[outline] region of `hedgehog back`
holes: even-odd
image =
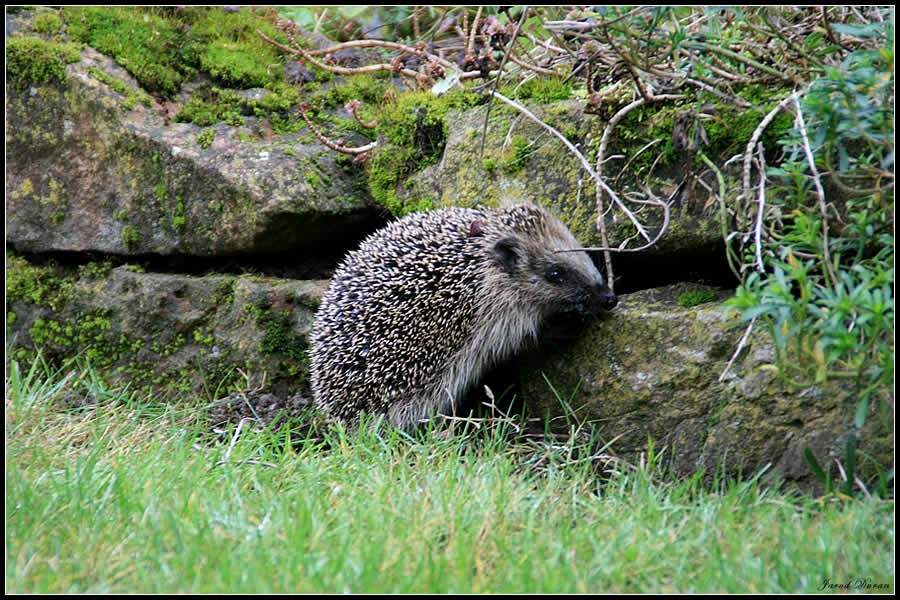
[[[405,413],[423,414],[438,407],[411,406],[429,399],[421,397],[428,385],[438,380],[459,348],[471,337],[487,258],[487,237],[473,232],[473,224],[486,221],[486,213],[473,209],[452,208],[439,211],[415,213],[372,234],[354,251],[348,254],[336,271],[317,314],[312,337],[312,385],[317,404],[338,419],[356,423],[360,412],[387,414],[399,405],[406,407]]]

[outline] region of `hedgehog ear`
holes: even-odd
[[[520,250],[519,245],[516,239],[512,237],[506,237],[497,241],[492,248],[492,255],[495,260],[503,271],[511,274],[515,272]]]

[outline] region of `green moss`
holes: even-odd
[[[132,250],[136,248],[139,240],[139,235],[136,229],[130,225],[125,225],[122,230],[121,235],[122,240],[128,250]]]
[[[183,200],[179,197],[176,197],[177,203],[175,210],[172,216],[172,228],[177,233],[184,233],[186,226],[186,219],[184,215],[185,207]]]
[[[19,301],[35,305],[48,306],[56,310],[68,303],[72,285],[71,281],[57,275],[53,268],[33,265],[23,258],[8,252],[6,256],[6,300],[8,304]]]
[[[315,188],[319,186],[319,179],[315,172],[309,171],[304,172],[304,177],[307,182]]]
[[[156,394],[189,391],[196,385],[199,371],[224,389],[241,377],[233,369],[233,362],[227,359],[232,350],[227,345],[217,341],[210,326],[201,324],[181,332],[157,332],[152,344],[121,330],[113,320],[114,309],[101,307],[78,311],[85,294],[94,295],[92,280],[102,281],[113,267],[107,262],[86,264],[74,269],[59,267],[39,267],[8,251],[7,256],[7,303],[21,302],[40,306],[42,316],[26,324],[19,324],[19,331],[53,364],[60,364],[69,357],[81,355],[103,371],[117,374],[131,382],[133,389]],[[159,356],[171,356],[185,349],[188,340],[205,348],[193,352],[191,359],[183,369],[158,369],[156,359],[140,358],[138,353],[147,346]],[[233,302],[234,280],[228,279],[214,289],[210,304],[219,307],[227,307]],[[19,346],[13,351],[16,356],[32,356],[35,351]],[[8,310],[8,323],[22,316],[9,318],[14,311]]]
[[[397,190],[415,171],[435,163],[442,156],[447,136],[445,120],[447,113],[451,110],[473,106],[478,97],[458,89],[438,97],[428,93],[417,93],[403,94],[379,113],[376,133],[381,141],[378,150],[367,164],[368,179],[370,190],[374,199],[396,216],[433,208],[433,201],[429,198],[421,198],[405,202],[398,197]]]
[[[105,72],[95,67],[89,67],[88,72],[97,79],[118,93],[126,96],[122,106],[123,110],[130,110],[134,108],[139,101],[146,106],[151,106],[152,102],[151,97],[141,90],[135,90],[125,82],[112,76]]]
[[[389,147],[388,149],[380,148],[367,163],[368,180],[371,193],[376,202],[388,209],[390,213],[396,216],[402,216],[416,209],[411,206],[407,206],[397,197],[396,186],[409,177],[412,173],[411,166],[415,155],[413,150],[399,147]]]
[[[616,127],[613,145],[629,158],[629,171],[642,178],[652,169],[661,169],[678,165],[683,156],[672,145],[672,136],[676,117],[692,111],[700,116],[697,121],[703,128],[707,142],[703,152],[712,157],[728,157],[742,151],[764,116],[764,112],[723,103],[718,97],[703,91],[687,95],[684,99],[669,103],[657,103],[631,110]],[[791,90],[769,86],[745,86],[739,93],[766,112]],[[763,132],[761,141],[768,152],[778,151],[778,142],[792,126],[792,116],[782,111]],[[591,147],[595,152],[605,126],[601,118],[592,137]],[[660,141],[637,156],[631,154],[655,140]],[[622,106],[610,106],[608,112],[611,117]]]
[[[384,136],[388,142],[399,146],[416,149],[429,164],[433,164],[443,150],[446,133],[444,120],[450,110],[466,108],[474,105],[478,99],[476,95],[460,90],[454,90],[439,97],[426,92],[403,94],[398,97],[396,101],[384,107],[378,118],[377,134]]]
[[[701,304],[716,301],[717,297],[716,293],[710,290],[690,290],[680,295],[678,299],[678,305],[680,306],[689,308]]]
[[[510,148],[505,155],[502,165],[505,173],[512,174],[518,172],[526,166],[533,151],[533,144],[527,140],[521,137],[514,139]]]
[[[207,346],[212,346],[215,341],[215,338],[211,331],[207,328],[199,328],[194,330],[193,335],[195,342]]]
[[[58,33],[63,28],[63,23],[60,17],[53,11],[46,10],[38,13],[35,17],[32,24],[32,30],[35,32],[50,35]]]
[[[191,78],[199,71],[206,72],[216,81],[239,88],[261,87],[281,78],[281,68],[270,68],[283,62],[277,50],[256,35],[257,28],[273,39],[287,41],[267,18],[265,9],[245,7],[238,13],[229,13],[218,7],[203,8],[100,6],[68,6],[60,9],[70,37],[116,59],[147,91],[172,96],[179,90],[183,82]]]
[[[725,105],[718,107],[715,117],[704,119],[703,124],[708,142],[708,153],[717,156],[723,156],[742,151],[761,122],[763,115],[756,111]],[[792,126],[793,122],[793,115],[782,110],[763,131],[760,140],[764,148],[770,151],[777,149],[779,140],[783,139]]]
[[[266,70],[252,55],[252,46],[245,43],[226,44],[208,46],[200,56],[200,65],[202,69],[224,84],[236,86],[262,87],[272,80],[275,75]]]
[[[215,135],[215,131],[212,129],[206,129],[195,137],[195,139],[199,146],[204,150],[208,149],[212,144],[214,140]]]
[[[21,197],[25,197],[29,196],[34,193],[34,186],[30,178],[25,177],[21,182],[18,189],[11,192],[11,196],[13,199],[17,199]]]
[[[277,355],[284,356],[286,360],[282,361],[278,367],[283,371],[274,375],[296,377],[309,372],[308,342],[305,337],[295,333],[290,318],[290,311],[286,310],[277,313],[266,301],[255,304],[248,304],[244,306],[245,311],[253,315],[256,323],[263,331],[263,338],[260,343],[260,351],[266,355]]]
[[[214,87],[202,87],[179,110],[174,119],[178,122],[193,123],[202,127],[213,125],[220,121],[224,121],[233,126],[242,125],[244,121],[242,116],[244,100],[234,92]]]
[[[121,334],[118,339],[110,339],[106,332],[113,328],[109,319],[110,311],[105,309],[100,309],[87,313],[76,312],[66,322],[48,318],[37,318],[28,332],[32,342],[48,357],[80,354],[90,361],[93,366],[101,368],[109,368],[126,354],[135,352],[143,347],[144,341]]]
[[[73,39],[96,48],[100,52],[112,57],[130,73],[149,93],[157,92],[169,95],[176,93],[185,79],[192,76],[196,71],[197,42],[189,36],[185,36],[181,26],[161,17],[152,10],[112,6],[67,6],[60,10],[67,23],[67,34]]]
[[[44,298],[46,291],[44,276],[52,273],[49,269],[33,266],[22,258],[6,253],[6,300],[8,304],[18,301],[22,301],[32,304],[40,304]]]
[[[167,195],[167,190],[165,184],[158,184],[154,186],[154,191],[156,195],[157,199],[161,204],[165,204]]]
[[[80,62],[80,55],[75,45],[47,41],[33,36],[10,37],[7,41],[6,50],[7,82],[23,89],[29,84],[42,83],[51,83],[63,80],[66,64]]]
[[[339,109],[351,100],[358,100],[361,104],[359,111],[360,116],[365,120],[377,115],[378,108],[384,106],[384,95],[391,85],[386,79],[369,76],[355,76],[348,78],[344,84],[319,88],[310,95],[307,101],[315,108],[319,110]]]
[[[78,266],[76,271],[79,278],[86,279],[103,279],[107,277],[112,268],[112,263],[108,261],[98,263],[92,262]]]
[[[218,7],[198,10],[192,13],[176,11],[173,17],[191,27],[189,36],[202,42],[197,56],[200,69],[207,72],[215,79],[226,85],[239,88],[266,87],[284,77],[280,66],[284,59],[282,53],[273,46],[260,38],[256,32],[260,30],[269,38],[286,42],[284,34],[275,27],[266,8],[245,6],[238,12],[228,12]]]
[[[561,78],[541,77],[534,77],[515,87],[508,87],[504,89],[502,93],[508,97],[515,97],[521,100],[532,100],[537,103],[544,104],[560,100],[564,100],[570,98],[572,89],[570,84],[564,82]]]
[[[180,108],[174,119],[178,122],[193,123],[202,127],[210,126],[220,121],[224,121],[233,126],[244,125],[244,116],[250,116],[268,119],[275,133],[280,134],[296,132],[302,128],[302,121],[291,115],[291,110],[299,103],[300,99],[297,90],[290,86],[273,83],[260,99],[246,99],[235,92],[214,86],[200,86],[193,96]]]

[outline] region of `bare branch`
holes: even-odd
[[[377,142],[373,142],[362,147],[350,148],[343,145],[337,142],[332,141],[323,134],[313,125],[306,112],[310,107],[304,103],[299,106],[301,116],[307,124],[316,137],[321,142],[329,148],[338,152],[356,155],[361,155],[370,151],[377,147]]]
[[[598,186],[597,195],[597,213],[598,223],[601,227],[599,220],[603,218],[602,192],[606,192],[626,213],[630,215],[608,186],[602,183],[602,167],[607,146],[614,127],[633,109],[647,103],[648,98],[642,97],[619,110],[609,121],[605,129],[598,149],[596,163],[597,167],[594,176]],[[649,101],[672,100],[683,98],[679,95],[650,96]],[[630,216],[638,231],[644,239],[649,240],[649,236],[643,228],[634,218]],[[609,245],[606,241],[603,245]]]
[[[763,219],[765,204],[765,186],[766,178],[764,160],[764,154],[762,148],[762,144],[759,144],[760,168],[760,178],[758,198],[757,215],[755,230],[755,251],[757,264],[757,268],[760,273],[764,273],[764,266],[762,258],[762,242],[761,238],[763,225]]]
[[[304,53],[310,56],[319,56],[331,54],[340,50],[351,48],[365,48],[378,47],[387,48],[400,51],[427,60],[432,60],[449,70],[454,71],[458,70],[457,66],[453,63],[435,54],[428,52],[421,48],[411,46],[394,42],[376,39],[362,39],[336,44],[327,48],[309,51],[304,51]]]
[[[750,198],[750,167],[753,151],[764,130],[781,110],[786,109],[787,105],[793,102],[793,98],[790,96],[784,99],[766,115],[754,131],[744,150],[743,185],[742,197],[746,198]]]
[[[756,315],[754,315],[751,320],[746,329],[739,340],[737,347],[722,373],[721,373],[717,381],[722,382],[725,378],[735,360],[740,353],[749,338],[751,332],[756,319]]]
[[[466,54],[469,56],[474,56],[474,44],[482,11],[484,6],[479,5],[470,30],[466,48]]]
[[[632,249],[603,247],[599,248],[589,248],[585,250],[600,251],[635,252],[648,248],[657,242],[666,228],[669,218],[669,205],[659,200],[643,202],[649,204],[655,204],[664,207],[664,225],[652,240],[641,223],[618,196],[602,179],[579,150],[557,130],[540,119],[519,103],[507,98],[498,92],[491,92],[491,94],[518,111],[541,126],[558,139],[577,157],[582,166],[594,180],[598,188],[598,195],[601,190],[609,195],[618,208],[625,214],[639,232],[649,243],[639,248]],[[652,100],[676,99],[682,97],[675,95],[661,95],[652,97]],[[622,118],[625,113],[623,113],[616,122]],[[608,246],[608,242],[604,243]]]
[[[819,203],[819,208],[822,221],[821,226],[823,239],[822,239],[823,257],[826,269],[832,283],[836,281],[830,258],[828,231],[828,217],[825,202],[825,194],[812,152],[807,134],[802,111],[799,100],[799,95],[795,89],[791,97],[795,104],[797,111],[796,118],[808,164],[813,178]]]
[[[645,250],[651,247],[657,243],[667,229],[670,218],[670,208],[671,198],[677,196],[681,189],[680,187],[672,194],[669,201],[663,201],[653,196],[649,189],[645,187],[644,192],[651,200],[645,200],[629,199],[632,203],[655,205],[660,207],[664,210],[663,218],[663,222],[655,237],[647,243],[640,247],[635,248],[615,247],[604,246],[600,247],[589,247],[574,249],[567,249],[557,250],[557,252],[596,251],[626,253],[637,252]]]

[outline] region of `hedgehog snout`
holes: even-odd
[[[605,286],[602,286],[597,296],[598,304],[605,310],[611,310],[618,304],[618,298],[614,292]]]
[[[610,310],[616,306],[618,300],[617,296],[604,285],[599,284],[583,287],[573,293],[565,304],[565,307],[561,311],[583,316],[594,315]]]
[[[597,313],[611,310],[617,305],[618,301],[616,294],[609,289],[605,284],[597,284],[590,287],[587,291],[585,302],[587,304],[578,303],[575,308],[580,312],[584,312]]]

